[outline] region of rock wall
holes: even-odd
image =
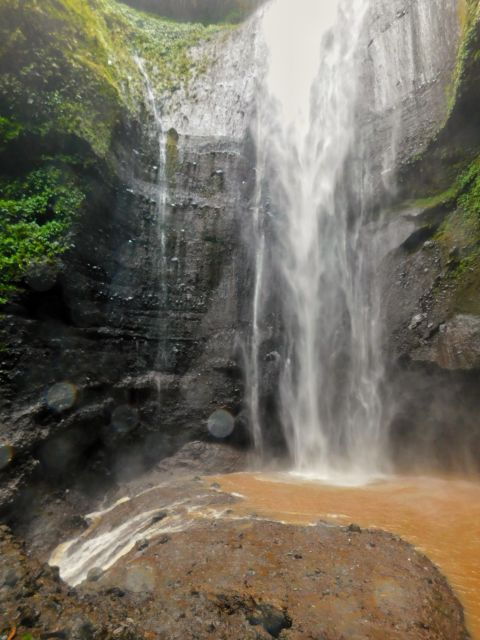
[[[218,408],[228,408],[234,416],[240,412],[243,386],[237,356],[239,326],[248,322],[245,261],[239,238],[246,180],[250,169],[240,142],[204,138],[179,141],[175,184],[168,196],[167,299],[160,299],[155,256],[156,224],[150,198],[156,187],[151,168],[157,160],[144,149],[133,155],[130,147],[118,149],[130,173],[78,224],[74,250],[67,256],[56,286],[47,293],[30,293],[21,304],[9,306],[2,318],[3,335],[7,345],[2,366],[2,440],[15,448],[15,462],[28,471],[38,465],[40,473],[71,480],[89,463],[100,472],[110,470],[120,477],[172,453],[188,440],[209,437],[205,419]]]
[[[150,117],[146,97],[143,113],[117,123],[107,170],[91,170],[89,177],[93,195],[88,209],[76,225],[73,244],[55,278],[37,274],[1,313],[0,416],[3,463],[1,503],[8,504],[24,484],[43,477],[69,484],[79,478],[128,476],[178,449],[185,441],[208,437],[207,418],[218,408],[227,408],[236,419],[236,438],[246,442],[242,339],[250,329],[253,279],[249,233],[255,157],[248,130],[254,94],[253,60],[256,36],[251,22],[197,49],[199,61],[206,51],[209,63],[194,83],[169,93],[162,104],[163,127],[169,131],[165,274],[158,270],[158,146],[146,123]],[[374,1],[365,43],[364,92],[360,107],[361,135],[376,141],[367,160],[382,178],[371,186],[375,197],[374,211],[386,210],[371,222],[383,244],[384,259],[382,263],[384,339],[387,367],[385,394],[396,447],[409,457],[413,446],[430,454],[434,439],[468,449],[478,413],[474,378],[478,365],[478,313],[475,307],[454,306],[453,301],[459,290],[458,280],[436,286],[449,263],[460,265],[462,247],[444,249],[433,236],[452,210],[409,202],[423,195],[422,186],[448,185],[453,143],[473,120],[468,105],[475,104],[477,67],[466,67],[461,92],[452,94],[462,30],[462,5],[443,0]],[[166,298],[159,294],[159,278],[164,278]]]
[[[478,49],[478,2],[420,2],[392,4],[392,23],[381,29],[384,38],[395,29],[401,40],[390,43],[385,50],[398,59],[388,83],[383,77],[373,95],[387,106],[387,118],[380,121],[393,128],[394,135],[390,143],[380,147],[387,158],[383,191],[383,210],[377,223],[384,256],[380,270],[383,335],[383,347],[387,364],[384,395],[392,433],[391,444],[394,457],[407,467],[412,465],[469,469],[478,468],[478,450],[480,439],[477,416],[480,408],[475,382],[478,375],[479,278],[480,274],[477,252],[480,238],[476,217],[475,168],[479,149],[480,121],[477,115],[479,67],[475,60]],[[379,130],[379,139],[384,140],[383,128],[373,121],[367,125],[368,136]],[[374,55],[372,65],[380,68],[384,61]],[[412,87],[407,86],[405,72],[415,79]],[[408,45],[409,54],[401,50]]]
[[[139,116],[126,115],[116,131],[107,166],[102,176],[92,168],[88,180],[93,195],[74,228],[71,251],[64,255],[47,282],[40,270],[2,310],[0,330],[3,344],[0,397],[1,442],[6,459],[1,465],[1,504],[9,504],[21,487],[41,480],[69,484],[84,479],[91,487],[106,477],[115,480],[131,476],[180,448],[187,441],[210,438],[206,420],[217,409],[227,409],[236,421],[233,442],[244,443],[248,440],[242,416],[243,382],[241,367],[241,336],[249,321],[249,256],[242,239],[253,177],[253,152],[246,136],[251,88],[245,85],[224,102],[240,62],[248,64],[242,50],[243,36],[232,32],[206,45],[211,63],[198,85],[165,95],[161,102],[164,131],[168,131],[166,147],[166,206],[164,223],[158,209],[160,181],[158,134],[151,126],[151,106],[145,93]],[[162,265],[159,260],[162,227],[166,242]],[[222,113],[202,107],[205,95]],[[230,48],[229,65],[222,65],[221,55]],[[207,113],[208,126],[197,123]],[[205,59],[205,46],[198,51],[199,59]]]

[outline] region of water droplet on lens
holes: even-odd
[[[152,567],[136,565],[128,568],[126,572],[125,585],[128,589],[130,591],[134,593],[149,592],[153,591],[155,587],[155,577]]]
[[[127,405],[123,405],[118,407],[113,411],[111,421],[114,428],[118,433],[123,434],[127,433],[136,427],[138,420],[138,411],[134,408]]]
[[[207,425],[210,433],[213,437],[221,439],[226,438],[232,434],[235,426],[233,417],[226,409],[221,409],[216,411],[209,417]]]
[[[76,386],[70,383],[62,382],[64,383],[58,383],[52,386],[48,391],[46,401],[49,407],[55,411],[60,412],[70,408],[75,404],[77,393]]]
[[[14,455],[13,448],[9,445],[0,445],[0,470],[2,470],[8,466],[12,460]]]

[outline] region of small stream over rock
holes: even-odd
[[[318,624],[322,615],[335,616],[334,629],[356,633],[359,627],[372,630],[371,638],[376,638],[375,607],[387,607],[392,617],[392,638],[416,638],[415,627],[431,630],[421,638],[453,638],[457,635],[435,635],[434,625],[415,618],[418,614],[408,608],[422,599],[412,583],[405,589],[404,580],[413,580],[420,562],[420,584],[432,585],[430,563],[411,548],[398,546],[375,530],[381,529],[400,535],[428,557],[444,572],[466,609],[468,624],[474,638],[480,638],[480,565],[477,552],[480,541],[480,486],[464,479],[424,477],[391,477],[367,486],[335,487],[296,478],[289,474],[257,474],[240,473],[221,476],[165,479],[162,483],[120,500],[105,510],[88,515],[89,528],[77,538],[60,545],[51,555],[50,564],[59,566],[61,575],[68,583],[90,589],[120,588],[160,597],[168,584],[178,584],[178,590],[206,588],[216,594],[245,590],[253,597],[286,606],[278,576],[289,577],[288,615],[305,625]],[[255,551],[248,548],[250,532],[262,536]],[[395,616],[404,609],[402,622]],[[325,541],[324,535],[339,539]],[[306,574],[309,585],[302,584]],[[333,579],[335,590],[328,586]],[[231,546],[232,537],[239,542]],[[330,597],[338,603],[334,608]]]

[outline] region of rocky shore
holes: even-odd
[[[464,625],[462,608],[444,578],[430,561],[398,537],[379,531],[363,530],[355,524],[343,528],[322,521],[312,526],[299,526],[264,520],[254,513],[240,518],[231,507],[242,498],[221,491],[219,485],[207,476],[194,475],[216,461],[217,470],[233,471],[244,462],[231,449],[197,443],[189,446],[179,455],[142,478],[111,493],[109,507],[89,517],[89,528],[78,527],[77,538],[70,551],[55,553],[62,561],[61,573],[78,586],[71,587],[60,578],[59,570],[41,562],[19,542],[5,525],[0,532],[0,637],[7,639],[130,640],[256,639],[281,638],[285,640],[398,639],[462,640],[469,637]],[[52,531],[55,527],[45,519],[30,543],[41,557],[40,531]],[[66,533],[56,520],[57,543],[65,541]],[[75,580],[73,576],[74,565],[85,556],[86,561]],[[120,557],[110,566],[106,560],[114,550]],[[44,551],[54,541],[52,535],[44,540]],[[122,540],[120,527],[130,527]],[[108,555],[103,557],[102,540]]]

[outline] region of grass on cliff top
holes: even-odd
[[[158,93],[171,91],[187,82],[206,65],[190,54],[193,47],[226,27],[180,23],[139,12],[113,0],[0,0],[0,95],[1,117],[16,116],[27,125],[43,134],[56,130],[80,136],[89,143],[98,155],[104,157],[109,151],[113,132],[123,110],[135,113],[143,102],[144,82],[134,59],[137,54],[145,60],[147,70]]]
[[[171,91],[185,83],[202,70],[205,61],[191,55],[191,48],[225,28],[176,22],[139,12],[113,0],[0,0],[0,303],[5,301],[26,274],[37,266],[54,263],[68,248],[71,225],[88,201],[88,180],[84,183],[81,174],[98,161],[108,167],[117,126],[126,118],[133,118],[141,112],[145,99],[144,79],[135,61],[135,56],[140,56],[158,94]]]
[[[480,314],[480,155],[461,173],[453,186],[438,199],[449,205],[452,210],[438,229],[435,239],[443,254],[444,263],[448,265],[448,277],[454,284],[453,308],[454,312]]]

